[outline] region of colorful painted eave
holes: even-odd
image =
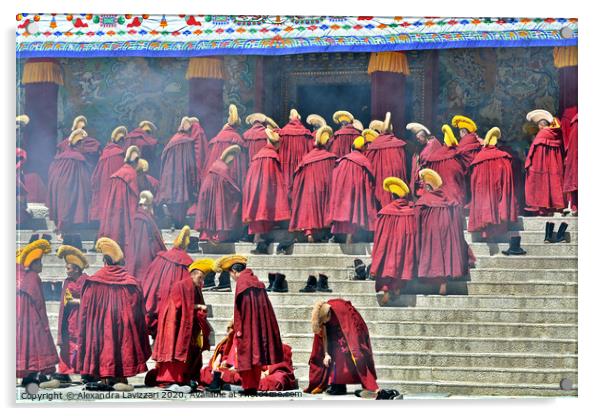
[[[180,57],[239,54],[276,55],[317,52],[364,52],[429,49],[493,47],[577,46],[578,23],[576,18],[465,18],[405,17],[267,16],[152,15],[80,14],[22,14],[17,15],[16,50],[18,58],[139,56]]]

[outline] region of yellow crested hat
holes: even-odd
[[[311,114],[307,117],[306,121],[308,124],[316,128],[319,128],[323,126],[327,125],[325,119],[321,116],[317,114]]]
[[[144,173],[148,172],[149,168],[149,164],[147,160],[139,158],[141,159],[138,160],[137,171],[140,171]]]
[[[236,254],[231,255],[227,255],[222,257],[217,260],[215,264],[214,271],[219,272],[225,271],[229,271],[234,264],[241,263],[246,265],[248,260],[247,257]]]
[[[69,137],[69,144],[74,145],[81,141],[85,137],[87,137],[87,132],[83,129],[77,129],[72,131]]]
[[[100,237],[97,241],[95,246],[97,251],[104,255],[109,257],[116,263],[120,262],[124,257],[122,250],[116,242],[109,238],[105,237]]]
[[[235,126],[239,124],[240,124],[240,119],[238,114],[238,110],[235,104],[230,104],[228,110],[228,119],[227,123],[231,126]]]
[[[293,109],[290,110],[289,116],[289,120],[300,119],[301,117],[297,110],[293,108]]]
[[[319,144],[323,146],[329,141],[333,134],[333,129],[329,126],[326,125],[321,127],[316,131],[315,138],[315,144],[317,145]]]
[[[176,237],[173,242],[173,246],[178,248],[185,249],[187,248],[190,242],[190,236],[191,230],[189,226],[185,225],[180,231],[178,235]]]
[[[245,119],[245,123],[249,125],[251,125],[256,122],[263,124],[266,122],[267,117],[265,114],[257,112],[258,113],[253,113],[248,115]]]
[[[273,143],[271,144],[279,143],[280,137],[278,133],[270,128],[266,128],[265,131],[268,141],[268,143]]]
[[[428,169],[423,169],[419,171],[419,176],[422,181],[431,186],[435,190],[441,187],[443,183],[441,178],[439,174],[435,171],[427,168]]]
[[[206,274],[211,272],[214,271],[215,267],[215,262],[213,259],[209,258],[201,258],[203,259],[198,259],[191,263],[189,267],[188,266],[188,271],[191,272],[195,270],[198,270]]]
[[[377,131],[379,133],[383,133],[384,131],[384,122],[380,120],[372,120],[369,125],[369,129]]]
[[[25,115],[27,114],[21,114],[23,115],[16,116],[16,122],[17,128],[21,126],[23,126],[29,124],[30,120],[29,116]]]
[[[395,177],[387,177],[383,182],[383,189],[387,192],[391,193],[400,197],[404,197],[406,195],[410,192],[409,188],[405,182],[399,178]]]
[[[221,160],[225,162],[228,157],[230,156],[234,157],[239,154],[241,150],[240,146],[236,145],[232,145],[225,148],[220,157]]]
[[[393,128],[391,120],[391,113],[389,112],[387,112],[385,118],[385,119],[383,122],[383,133],[390,132],[392,132]]]
[[[364,130],[364,129],[363,125],[361,121],[357,119],[354,119],[352,123],[352,126],[360,132]]]
[[[145,191],[140,192],[138,205],[152,206],[154,198],[152,192],[148,190],[143,190]]]
[[[424,131],[427,135],[431,135],[431,133],[429,129],[425,126],[421,124],[416,122],[411,122],[413,123],[409,123],[406,125],[406,129],[410,131],[415,135],[416,135],[421,132],[419,131]]]
[[[363,136],[359,136],[355,138],[352,145],[353,149],[358,150],[360,150],[365,146],[366,142],[365,138]]]
[[[191,126],[192,122],[190,118],[186,116],[182,117],[182,118],[178,128],[178,131],[184,131],[188,130]]]
[[[128,131],[126,127],[124,126],[118,126],[118,127],[114,129],[111,135],[111,139],[113,142],[117,142],[127,135]]]
[[[501,136],[501,132],[499,128],[497,127],[492,127],[486,134],[483,144],[485,146],[494,146],[496,145],[498,140]]]
[[[278,129],[279,127],[277,123],[271,118],[267,116],[266,117],[266,121],[267,125],[274,129]]]
[[[87,118],[85,117],[86,116],[80,115],[76,117],[75,117],[73,121],[72,127],[72,131],[77,129],[77,125],[79,122],[83,122],[84,124],[84,128],[87,124]]]
[[[442,127],[442,131],[444,134],[444,142],[448,147],[457,146],[458,142],[450,126],[446,124],[445,123]]]
[[[465,116],[461,115],[457,115],[452,118],[452,126],[457,128],[460,129],[465,129],[469,131],[470,133],[474,133],[477,129],[477,125],[476,124],[473,120]]]
[[[124,162],[127,163],[131,161],[136,158],[131,157],[135,154],[133,153],[136,153],[138,157],[140,155],[140,151],[138,147],[134,145],[127,147],[126,153],[124,158]]]
[[[336,111],[333,115],[333,119],[334,123],[339,124],[340,124],[344,122],[348,123],[352,123],[354,119],[353,115],[350,112],[346,111]]]
[[[149,132],[157,130],[157,128],[155,124],[150,121],[146,120],[144,120],[139,123],[138,127],[141,128],[147,132]]]
[[[379,135],[379,134],[376,130],[369,128],[368,129],[364,129],[362,132],[362,135],[365,139],[367,143],[370,143],[374,141]]]
[[[73,264],[77,266],[82,270],[88,268],[89,264],[85,256],[78,248],[68,245],[61,245],[58,249],[56,255],[60,258],[65,260],[66,264]]]
[[[22,265],[27,268],[31,265],[31,263],[42,258],[44,254],[47,254],[51,252],[51,248],[50,244],[47,240],[43,239],[38,239],[24,247],[18,254],[16,262]]]
[[[527,120],[537,124],[539,121],[544,120],[548,121],[548,123],[552,123],[554,119],[554,116],[549,112],[545,110],[541,109],[537,109],[528,113],[526,117]]]

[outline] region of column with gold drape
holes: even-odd
[[[198,117],[206,133],[208,138],[214,137],[224,125],[224,103],[223,99],[224,77],[223,59],[220,57],[203,57],[201,58],[191,58],[189,62],[186,78],[189,82],[189,115]]]

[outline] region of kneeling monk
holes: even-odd
[[[202,363],[202,352],[210,349],[210,343],[209,339],[212,329],[207,320],[207,309],[201,291],[205,275],[213,271],[214,263],[213,259],[198,259],[189,266],[190,276],[174,284],[168,296],[160,306],[158,323],[157,336],[154,346],[153,358],[157,362],[156,371],[156,384],[173,384],[188,385],[191,381],[198,382]]]

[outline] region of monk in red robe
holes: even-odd
[[[353,243],[353,234],[357,235],[361,231],[373,231],[377,212],[374,192],[375,182],[374,174],[370,162],[362,153],[365,146],[365,139],[361,135],[352,142],[352,151],[336,161],[336,165],[333,171],[330,202],[330,212],[329,216],[332,220],[332,234],[346,234],[346,244]]]
[[[39,275],[42,271],[42,256],[51,252],[51,248],[49,242],[45,240],[36,240],[19,251],[16,260],[16,309],[16,376],[22,379],[22,385],[25,386],[32,382],[37,384],[47,381],[47,375],[54,373],[56,365],[59,361],[54,342],[50,331],[41,279]]]
[[[241,378],[244,395],[256,395],[260,380],[263,366],[280,363],[284,358],[281,337],[275,314],[264,285],[254,274],[252,270],[246,268],[247,258],[237,255],[229,255],[218,260],[215,271],[228,271],[231,277],[236,283],[233,324],[234,328],[234,336],[233,345],[235,356],[235,365]]]
[[[325,149],[326,145],[332,136],[332,129],[328,126],[324,126],[316,131],[315,147],[303,157],[296,169],[293,178],[293,185],[291,197],[291,220],[289,226],[289,232],[303,232],[309,242],[315,242],[323,231],[331,226],[330,213],[330,201],[332,177],[337,157]]]
[[[106,195],[105,204],[100,214],[100,224],[98,237],[106,237],[110,238],[118,243],[120,247],[125,247],[130,238],[130,234],[138,204],[140,192],[138,186],[136,167],[138,166],[139,156],[139,151],[137,147],[131,146],[126,151],[123,165],[110,177],[109,189]]]
[[[477,132],[477,126],[475,122],[466,116],[457,115],[452,118],[452,127],[458,128],[460,139],[457,146],[457,151],[463,159],[463,162],[466,167],[470,165],[477,154],[481,151],[483,144],[483,140],[478,137]]]
[[[292,356],[292,348],[288,345],[283,343],[283,350],[284,358],[282,362],[275,364],[264,366],[262,371],[258,389],[260,391],[285,391],[298,389],[298,384],[295,377]]]
[[[23,174],[23,182],[27,190],[28,194],[28,202],[35,203],[46,203],[48,196],[48,191],[46,186],[44,182],[38,173],[34,172],[29,172]]]
[[[149,174],[149,163],[144,159],[139,159],[138,164],[136,168],[138,176],[137,176],[138,187],[141,192],[146,190],[151,192],[155,196],[158,192],[160,184],[158,180],[154,177]]]
[[[268,137],[265,131],[267,127],[275,131],[279,130],[279,126],[269,117],[261,113],[253,113],[246,117],[245,122],[252,127],[243,133],[243,138],[246,143],[246,147],[248,151],[248,158],[250,162],[258,151],[266,145]]]
[[[248,233],[255,236],[255,241],[258,245],[257,251],[262,240],[262,234],[266,234],[274,228],[278,222],[290,220],[290,209],[288,199],[288,194],[279,157],[280,143],[279,134],[267,128],[265,133],[268,137],[266,145],[258,151],[251,161],[243,189],[242,212],[243,223],[248,224]],[[266,247],[262,251],[267,253],[267,247],[265,242],[261,245]]]
[[[229,173],[240,189],[243,186],[248,166],[248,160],[246,150],[246,143],[235,128],[241,123],[238,115],[238,111],[235,105],[231,104],[229,107],[228,123],[222,129],[209,143],[209,153],[206,162],[206,175],[214,162],[220,158],[225,149],[233,145],[239,146],[242,151],[232,162],[229,166]]]
[[[198,174],[197,157],[195,147],[197,142],[191,135],[192,123],[188,117],[184,117],[181,121],[178,131],[169,141],[163,151],[161,158],[161,166],[160,185],[158,199],[159,204],[166,204],[176,228],[182,228],[188,207],[196,202],[201,179]]]
[[[103,390],[131,391],[135,388],[127,382],[127,378],[147,371],[146,362],[151,354],[144,318],[144,300],[139,284],[133,276],[129,275],[123,266],[123,252],[116,242],[107,238],[99,238],[96,243],[96,250],[103,255],[104,266],[93,275],[87,278],[83,286],[80,304],[80,331],[78,365],[77,367],[82,375],[100,378],[100,382],[87,384],[85,388]]]
[[[174,284],[189,277],[188,267],[194,260],[187,254],[186,250],[190,242],[190,227],[185,225],[173,242],[173,246],[169,250],[159,252],[151,263],[148,268],[142,284],[143,294],[145,301],[146,321],[149,334],[154,338],[156,337],[157,324],[159,307],[162,301],[166,298]]]
[[[127,148],[131,146],[137,146],[140,151],[140,157],[148,161],[150,165],[154,168],[159,166],[157,155],[158,139],[153,136],[153,133],[157,131],[157,127],[150,121],[145,120],[140,122],[137,128],[126,134],[124,141],[124,148]],[[155,174],[159,173],[159,169],[154,169]]]
[[[208,392],[220,392],[224,384],[235,385],[241,385],[241,379],[236,368],[232,367],[235,363],[235,351],[233,348],[234,334],[233,321],[230,321],[227,327],[226,336],[216,345],[213,353],[207,365],[202,368],[200,374],[200,383],[205,386]]]
[[[156,341],[154,345],[153,358],[157,363],[156,370],[156,383],[160,385],[171,384],[190,385],[191,381],[198,382],[202,365],[202,352],[210,349],[210,336],[212,329],[207,320],[207,309],[201,291],[205,275],[213,271],[214,263],[213,259],[198,259],[189,266],[190,277],[176,282],[173,286],[164,302],[160,306]]]
[[[48,198],[49,217],[55,224],[60,233],[71,232],[75,226],[88,223],[91,194],[90,170],[84,156],[81,152],[81,143],[86,134],[84,130],[79,129],[73,131],[70,137],[70,146],[55,157],[49,168],[49,175]]]
[[[80,147],[80,151],[84,156],[90,170],[91,172],[97,164],[101,151],[101,145],[99,141],[94,138],[89,136],[85,136]],[[80,115],[74,118],[71,132],[80,129],[84,130],[87,125],[87,121],[86,116]],[[69,136],[57,144],[57,155],[69,149],[70,143]]]
[[[573,215],[577,215],[578,199],[578,114],[575,114],[570,124],[570,130],[567,144],[567,148],[565,162],[565,166],[563,184],[565,194],[566,192],[569,205],[569,210]]]
[[[420,170],[424,168],[424,160],[435,150],[442,146],[436,137],[432,135],[429,129],[420,123],[413,122],[406,125],[406,129],[410,131],[415,137],[415,150],[412,156],[410,186],[411,194],[415,196],[420,196],[423,190],[419,188],[420,180],[418,175]]]
[[[448,198],[446,193],[442,190],[442,180],[438,173],[430,169],[422,169],[419,175],[424,184],[425,191],[415,204],[418,211],[418,222],[420,238],[418,264],[418,278],[424,281],[439,284],[439,292],[441,296],[446,294],[448,280],[461,278],[467,275],[469,266],[468,261],[468,246],[464,238],[461,222],[461,212],[458,208],[459,204],[455,201]]]
[[[405,181],[407,176],[406,170],[405,141],[394,136],[391,130],[391,116],[388,111],[384,123],[376,120],[371,123],[371,128],[377,127],[373,130],[379,131],[380,135],[371,143],[370,143],[366,152],[366,156],[370,161],[374,170],[376,183],[382,183],[386,177],[398,177]],[[379,202],[380,207],[386,206],[392,199],[391,194],[387,193],[380,187],[375,188],[376,197]]]
[[[316,303],[312,312],[312,328],[314,335],[314,340],[309,362],[309,386],[303,391],[313,394],[325,392],[332,395],[343,395],[347,393],[346,384],[361,384],[364,389],[371,392],[379,391],[368,328],[360,314],[349,301],[342,299],[331,299],[326,302],[320,300]]]
[[[334,123],[341,125],[339,129],[333,133],[333,137],[328,144],[328,150],[333,153],[339,158],[343,157],[351,151],[354,140],[360,135],[363,130],[363,126],[359,120],[355,120],[352,114],[346,111],[338,111],[334,113],[333,118]]]
[[[508,228],[508,223],[517,221],[517,206],[514,191],[514,181],[512,167],[512,157],[507,153],[496,148],[497,141],[501,134],[499,128],[493,127],[486,135],[483,148],[474,158],[471,167],[471,188],[473,197],[469,205],[470,211],[468,225],[468,232],[481,232],[483,237],[488,238],[507,232]]]
[[[415,278],[417,274],[418,245],[419,241],[414,204],[406,199],[410,194],[409,187],[400,178],[386,178],[382,187],[393,195],[393,201],[379,211],[375,230],[370,273],[376,280],[375,287],[376,292],[385,292],[382,301],[383,306],[389,302],[391,293],[395,296],[399,296],[401,290],[407,282]]]
[[[112,175],[123,165],[123,161],[125,154],[124,141],[124,137],[128,134],[125,126],[120,126],[113,130],[110,141],[103,150],[99,160],[91,176],[92,192],[90,207],[90,220],[99,220],[101,212],[106,208],[105,201]]]
[[[141,191],[140,196],[139,205],[135,215],[133,224],[129,238],[126,244],[126,269],[128,273],[136,278],[138,282],[142,283],[145,277],[149,266],[159,252],[166,250],[161,233],[155,221],[153,207],[153,201],[154,197],[150,191]]]
[[[286,189],[288,190],[292,187],[293,175],[303,156],[311,150],[313,146],[313,136],[309,130],[302,124],[299,114],[296,109],[291,109],[289,117],[289,122],[278,131],[281,142],[279,153]]]
[[[217,242],[236,241],[240,235],[241,227],[241,213],[242,195],[241,190],[231,175],[230,166],[241,153],[241,148],[237,145],[232,145],[224,150],[220,158],[213,162],[201,186],[196,207],[195,229],[199,230],[200,239]]]
[[[197,174],[200,182],[207,165],[207,160],[209,152],[209,143],[204,129],[201,125],[199,119],[196,117],[188,117],[188,119],[191,123],[190,136],[195,140],[195,156],[198,169],[197,170]]]
[[[555,211],[561,210],[565,207],[563,191],[564,161],[564,156],[562,132],[558,120],[545,110],[534,110],[527,115],[527,120],[537,124],[539,130],[532,143],[525,162],[526,173],[525,190],[525,196],[526,210],[539,215],[549,215]]]

